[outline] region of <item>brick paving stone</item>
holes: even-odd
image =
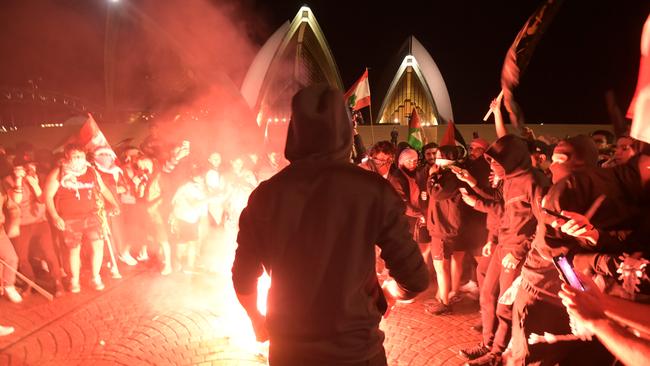
[[[92,365],[228,365],[266,365],[265,361],[242,335],[232,333],[233,329],[251,327],[231,292],[224,296],[225,283],[217,277],[205,275],[190,276],[175,274],[164,278],[136,267],[123,270],[123,280],[113,280],[105,275],[106,291],[98,292],[90,289],[82,278],[82,292],[76,295],[68,294],[50,303],[36,294],[27,298],[23,304],[16,305],[0,300],[0,324],[16,326],[16,333],[0,339],[0,365]],[[431,294],[422,295],[414,304],[400,304],[381,325],[386,334],[385,347],[390,365],[460,365],[464,361],[457,355],[460,348],[473,345],[480,341],[480,335],[469,328],[479,320],[476,303],[465,301],[456,306],[454,315],[432,316],[424,312],[424,302]],[[239,317],[244,322],[234,327],[231,322]]]

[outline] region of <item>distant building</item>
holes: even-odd
[[[241,93],[256,117],[257,124],[264,129],[267,143],[276,149],[283,149],[286,137],[286,131],[290,116],[291,98],[302,87],[317,83],[325,83],[342,90],[343,86],[336,62],[325,37],[312,11],[303,5],[291,22],[284,23],[267,41],[258,53],[252,63],[241,86]]]
[[[408,125],[408,121],[413,109],[417,108],[418,114],[423,125],[437,125],[454,119],[448,90],[439,69],[431,56],[424,47],[414,36],[410,36],[405,42],[386,69],[384,77],[376,95],[383,96],[380,109],[376,114],[375,121],[380,124],[393,124]]]

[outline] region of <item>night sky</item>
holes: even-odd
[[[440,70],[448,88],[455,118],[459,123],[478,123],[500,90],[499,78],[504,56],[521,27],[541,1],[509,0],[472,1],[466,0],[444,1],[352,1],[338,2],[313,0],[308,3],[322,28],[335,56],[346,88],[352,84],[366,66],[370,68],[370,83],[383,76],[386,60],[390,59],[409,35],[414,35],[428,50]],[[650,2],[639,0],[620,1],[604,0],[566,0],[541,41],[521,82],[518,95],[528,123],[609,123],[604,94],[608,90],[613,90],[621,109],[626,110],[635,88],[638,69],[641,29],[650,9]],[[266,1],[259,1],[259,5],[272,21],[279,25],[289,14],[293,16],[302,2],[296,1],[273,2],[265,5]]]
[[[238,85],[257,50],[284,21],[291,20],[302,5],[310,6],[323,30],[338,64],[344,86],[348,88],[362,73],[365,66],[370,69],[371,90],[387,72],[385,65],[394,55],[409,35],[414,35],[427,49],[437,64],[447,85],[456,123],[478,123],[500,90],[499,77],[504,56],[520,28],[540,3],[532,0],[366,1],[313,0],[309,1],[269,0],[121,0],[120,31],[116,49],[116,103],[118,107],[154,110],[162,105],[178,103],[204,90],[191,82],[221,80],[224,73]],[[541,41],[523,78],[517,96],[529,123],[610,123],[604,102],[606,90],[612,90],[622,110],[626,110],[636,85],[641,28],[650,10],[650,2],[641,0],[567,0]],[[107,0],[3,0],[0,8],[0,86],[26,87],[28,79],[36,79],[42,89],[55,90],[84,98],[98,104],[104,103],[103,47]],[[206,4],[219,9],[220,15],[207,20]],[[381,96],[373,94],[373,103],[378,109]]]

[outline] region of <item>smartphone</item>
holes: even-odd
[[[555,266],[558,270],[564,282],[568,283],[572,287],[579,290],[584,291],[584,287],[577,276],[571,264],[568,260],[564,255],[560,255],[552,258]]]
[[[572,219],[556,211],[542,207],[542,209],[545,213],[560,219],[567,221],[571,220]]]

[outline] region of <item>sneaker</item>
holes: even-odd
[[[436,302],[438,303],[430,303],[425,305],[425,312],[432,315],[447,315],[452,313],[452,309],[450,305],[448,304],[444,304],[440,302]]]
[[[129,252],[126,252],[118,256],[118,259],[129,266],[134,266],[139,262],[134,258],[133,258]]]
[[[70,292],[73,293],[80,293],[80,289],[81,290],[79,281],[78,280],[76,281],[71,281],[70,286]]]
[[[92,283],[96,291],[102,291],[105,287],[100,276],[97,276],[92,279]]]
[[[471,280],[459,288],[460,291],[465,293],[478,295],[479,294],[479,290],[478,286],[476,282],[472,280]]]
[[[502,360],[501,355],[493,352],[488,352],[488,353],[480,357],[467,362],[465,365],[468,366],[497,366],[502,364]]]
[[[13,327],[9,326],[4,326],[0,325],[0,336],[6,336],[12,334],[15,330]]]
[[[21,296],[16,289],[15,286],[6,286],[4,289],[4,293],[8,300],[12,302],[13,303],[19,303],[23,300]]]
[[[460,356],[468,360],[473,360],[478,359],[487,354],[490,353],[490,349],[482,343],[479,343],[478,345],[470,348],[462,349],[459,352]]]
[[[166,276],[172,273],[173,271],[172,266],[167,264],[167,266],[166,264],[161,272],[162,277],[163,276]]]
[[[148,261],[149,259],[148,253],[146,248],[143,248],[138,255],[136,259],[140,262]]]

